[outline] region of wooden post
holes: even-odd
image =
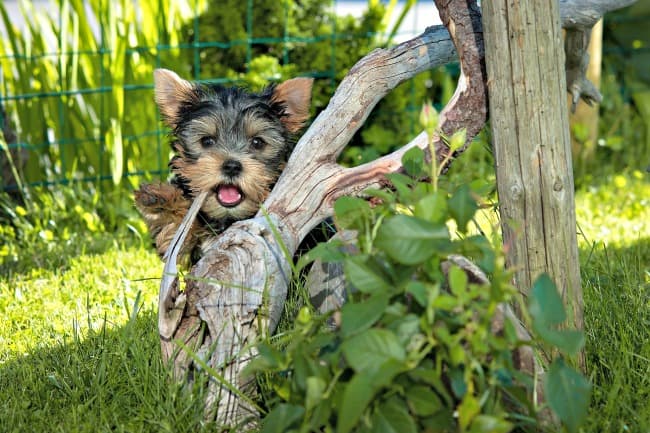
[[[562,42],[558,2],[526,0],[494,0],[483,3],[483,23],[485,39],[489,100],[502,228],[508,264],[515,272],[515,285],[525,297],[535,279],[543,272],[547,272],[558,286],[565,300],[570,303],[573,314],[571,325],[582,328],[582,296],[577,245],[573,179],[566,93],[565,58]]]

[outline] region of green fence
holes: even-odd
[[[0,153],[1,189],[18,189],[23,182],[29,185],[55,185],[81,181],[105,181],[105,188],[128,185],[134,186],[143,178],[166,177],[170,150],[152,96],[153,68],[170,68],[188,79],[246,86],[257,89],[271,82],[298,75],[316,77],[313,100],[314,114],[324,107],[339,81],[356,61],[375,47],[388,45],[395,39],[397,26],[415,1],[409,1],[403,9],[394,1],[384,4],[378,1],[363,3],[365,11],[359,18],[343,17],[335,15],[335,2],[319,0],[291,1],[224,0],[217,2],[198,0],[163,1],[57,0],[45,11],[36,11],[30,2],[23,2],[24,28],[16,27],[6,11],[7,4],[0,4],[4,29],[0,44],[0,66],[3,72],[0,87],[1,124],[4,134],[4,151]],[[431,88],[431,77],[421,77],[404,86],[378,109],[345,157],[351,161],[367,160],[401,142],[416,132],[415,117],[423,98],[435,92],[450,92],[453,81],[441,79]],[[53,9],[59,11],[55,19],[48,17]]]

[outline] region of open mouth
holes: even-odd
[[[225,207],[234,207],[241,203],[244,199],[244,195],[240,188],[234,185],[228,184],[222,184],[217,186],[215,190],[217,199],[220,204]]]

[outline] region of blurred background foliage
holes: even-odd
[[[599,125],[598,152],[591,161],[592,166],[611,165],[616,169],[637,169],[650,172],[650,32],[642,30],[650,27],[650,2],[638,1],[630,7],[608,14],[604,22],[603,43],[603,78],[601,84],[604,98],[600,107],[601,119]]]
[[[203,0],[158,1],[53,0],[46,10],[36,9],[30,1],[20,3],[25,26],[17,26],[8,15],[5,3],[0,3],[0,122],[4,136],[0,138],[0,219],[11,221],[17,204],[29,215],[37,213],[54,200],[66,209],[81,207],[76,225],[102,231],[124,226],[142,234],[142,226],[133,209],[131,192],[142,180],[166,179],[170,149],[152,97],[152,73],[157,66],[171,69],[188,78],[257,88],[298,75],[315,77],[313,115],[322,110],[349,68],[372,49],[395,43],[401,21],[416,2],[368,0],[360,17],[338,16],[332,0],[275,1],[271,0],[223,1],[216,7]],[[650,161],[650,36],[638,30],[650,22],[649,2],[641,2],[605,18],[602,93],[599,129],[593,152],[578,155],[576,181],[578,185],[624,171],[644,172]],[[381,101],[340,158],[343,164],[352,165],[371,160],[407,142],[418,133],[417,118],[422,103],[431,99],[439,109],[451,98],[458,73],[457,64],[420,74],[397,88]],[[488,127],[466,154],[453,164],[446,181],[494,183]],[[66,238],[53,217],[37,222],[56,237]],[[581,139],[581,125],[573,125],[574,138]]]

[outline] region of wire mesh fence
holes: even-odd
[[[153,69],[161,67],[172,69],[185,78],[258,89],[267,84],[296,76],[314,76],[313,114],[323,109],[339,82],[354,63],[369,51],[412,36],[439,19],[431,2],[401,1],[259,0],[222,0],[215,2],[196,0],[162,1],[54,0],[0,3],[0,124],[3,134],[0,156],[0,190],[18,190],[23,184],[52,186],[81,181],[99,182],[104,189],[136,185],[143,178],[166,178],[170,150],[152,96]],[[425,98],[443,104],[452,94],[457,67],[423,74],[399,87],[380,103],[341,158],[348,164],[367,161],[404,143],[417,132],[417,113]],[[623,27],[628,20],[650,20],[646,16],[618,16],[615,23]],[[625,49],[606,38],[605,51]],[[637,56],[645,47],[635,47]]]

